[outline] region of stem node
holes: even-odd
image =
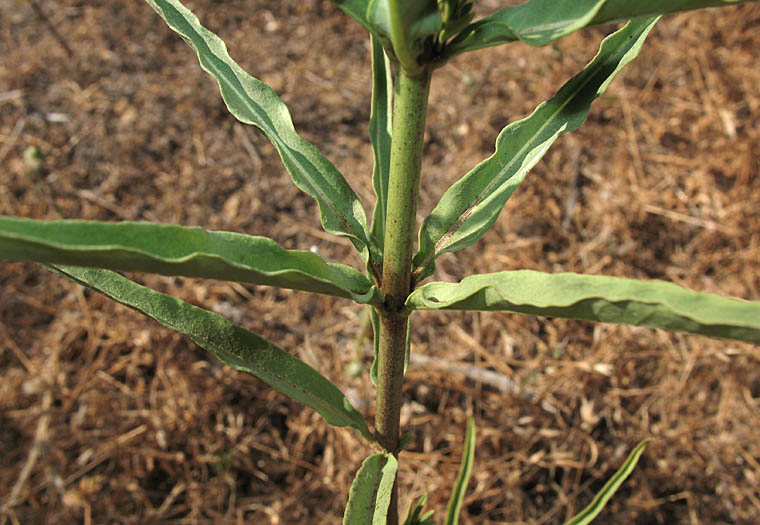
[[[379,313],[377,398],[376,413],[376,437],[381,446],[394,455],[399,452],[400,418],[404,369],[406,354],[409,311],[405,308],[405,302],[411,290],[411,264],[420,176],[423,141],[430,81],[430,71],[424,71],[422,75],[409,76],[402,70],[397,72],[395,83],[388,199],[387,205],[381,289],[385,298],[383,308]],[[387,524],[394,525],[398,524],[397,490],[394,484]]]

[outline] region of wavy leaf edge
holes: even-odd
[[[418,233],[418,249],[413,260],[413,278],[416,283],[434,273],[435,261],[440,255],[468,247],[484,235],[496,220],[513,192],[520,186],[530,171],[561,134],[575,130],[585,121],[593,101],[604,92],[617,74],[637,56],[657,18],[634,20],[603,40],[596,55],[583,69],[564,84],[552,98],[538,105],[528,117],[508,124],[498,134],[494,153],[482,161],[448,188],[423,222]]]
[[[649,442],[648,439],[642,441],[631,451],[621,467],[619,468],[596,495],[590,504],[579,513],[569,520],[565,525],[587,525],[593,521],[604,508],[609,500],[633,471]]]
[[[692,332],[760,343],[760,302],[729,298],[712,293],[692,291],[669,282],[658,280],[645,281],[627,278],[580,274],[567,272],[553,274],[530,270],[517,270],[469,276],[458,283],[433,282],[424,285],[413,292],[407,300],[406,307],[410,309],[442,309],[516,312],[534,315],[626,324]],[[562,310],[579,307],[589,302],[599,301],[612,305],[613,309],[608,311],[600,307],[597,311],[591,310],[592,317],[572,315]],[[625,308],[630,303],[643,305],[640,319],[618,320],[617,317],[636,312]],[[666,322],[652,324],[657,318],[651,319],[651,315],[665,315]],[[675,316],[673,323],[686,327],[668,326],[669,316]],[[662,306],[666,311],[655,310]],[[733,335],[720,335],[726,332]]]
[[[467,52],[508,43],[521,41],[529,45],[542,46],[550,44],[580,29],[591,26],[623,21],[641,17],[658,16],[713,7],[725,7],[759,0],[699,0],[690,2],[682,0],[664,0],[660,2],[634,2],[627,0],[575,0],[563,3],[556,0],[531,0],[521,4],[500,9],[483,18],[473,22],[463,29],[459,33],[445,49],[443,55],[444,59],[449,59],[457,55]],[[555,17],[547,24],[546,17]]]
[[[223,99],[230,113],[241,122],[258,127],[267,137],[277,150],[283,163],[297,187],[316,200],[320,211],[322,225],[327,232],[348,238],[367,263],[370,257],[369,233],[364,208],[347,181],[332,163],[296,131],[288,108],[271,87],[249,74],[230,56],[224,41],[214,33],[202,25],[198,17],[178,0],[145,0],[164,20],[171,29],[181,36],[195,52],[202,68],[217,82]]]
[[[377,453],[366,458],[357,472],[351,486],[343,520],[343,525],[385,525],[388,511],[390,505],[392,488],[395,482],[398,465],[397,459],[391,454]]]
[[[14,217],[0,216],[0,259],[20,261],[98,267],[122,271],[132,271],[217,279],[276,286],[349,298],[359,303],[375,303],[381,300],[379,289],[360,272],[349,266],[328,261],[312,251],[286,249],[270,238],[239,233],[148,222],[105,222],[82,220],[37,220]]]
[[[338,387],[309,365],[260,336],[228,320],[220,315],[190,304],[177,298],[146,287],[108,270],[61,265],[42,265],[46,268],[76,283],[93,290],[186,336],[233,368],[252,374],[285,395],[315,410],[329,425],[354,427],[367,441],[373,441],[366,421],[360,412],[354,408]]]

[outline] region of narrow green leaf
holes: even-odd
[[[374,31],[366,18],[366,16],[369,0],[332,0],[337,6],[361,25],[370,33]]]
[[[529,171],[541,158],[561,133],[574,130],[582,124],[594,99],[604,92],[616,74],[637,56],[656,19],[639,19],[633,21],[603,41],[598,54],[583,70],[564,85],[552,99],[539,105],[529,117],[511,124],[502,130],[497,139],[495,153],[477,166],[448,189],[430,215],[424,220],[419,233],[419,250],[413,261],[417,283],[434,272],[435,258],[444,253],[456,251],[474,243],[491,227],[507,200],[522,182]]]
[[[306,251],[286,250],[270,239],[229,232],[216,232],[194,227],[131,222],[110,223],[71,220],[41,221],[0,216],[0,260],[23,261],[98,267],[121,271],[144,272],[242,282],[288,288],[349,298],[360,303],[379,302],[380,291],[365,276],[353,268],[341,264],[329,263],[316,254]]]
[[[425,513],[420,516],[417,525],[435,525],[435,521],[431,518],[434,514],[434,510],[430,509],[432,510],[429,510]]]
[[[372,69],[373,83],[369,129],[370,139],[374,155],[373,184],[377,199],[374,211],[371,230],[372,239],[382,254],[385,234],[385,216],[386,212],[389,180],[392,125],[392,112],[393,84],[389,60],[378,38],[372,37],[371,41],[372,53]]]
[[[172,30],[180,34],[197,53],[202,68],[215,78],[219,85],[222,97],[232,115],[242,122],[255,126],[262,130],[278,151],[284,164],[297,187],[315,199],[319,206],[322,224],[326,231],[338,235],[347,236],[367,262],[369,255],[368,229],[364,210],[359,200],[345,179],[331,163],[295,131],[288,109],[271,88],[248,74],[229,56],[225,43],[217,36],[201,25],[197,17],[177,0],[146,0],[164,19]]]
[[[502,311],[549,317],[555,317],[643,326],[760,343],[760,301],[753,302],[727,298],[714,294],[691,291],[671,283],[569,273],[550,274],[529,270],[520,270],[470,276],[457,283],[436,282],[427,284],[414,291],[407,300],[406,306],[411,309]]]
[[[645,449],[649,440],[644,440],[635,447],[619,470],[610,478],[593,500],[586,508],[566,523],[566,525],[586,525],[592,521],[601,511],[612,496],[629,476],[632,472]]]
[[[410,503],[406,517],[402,525],[415,525],[419,522],[419,518],[424,507],[427,498],[427,494],[423,494],[416,503],[414,500]]]
[[[58,265],[49,268],[71,280],[96,291],[157,321],[163,325],[187,336],[200,346],[213,353],[223,362],[238,370],[247,372],[259,378],[280,392],[314,409],[331,425],[352,427],[368,440],[372,439],[366,421],[336,386],[308,365],[255,334],[229,321],[223,317],[175,298],[147,288],[108,270]]]
[[[645,16],[656,16],[713,7],[723,7],[750,2],[755,2],[759,0],[606,0],[590,24],[601,24]]]
[[[445,44],[450,37],[456,35],[470,24],[474,16],[472,10],[473,2],[469,0],[438,0],[440,10],[442,19],[442,27],[437,39],[439,45]]]
[[[463,29],[443,52],[444,57],[448,58],[464,52],[520,40],[532,45],[545,45],[555,41],[583,27],[647,16],[654,16],[709,7],[726,6],[755,0],[532,0],[516,6],[503,8]]]
[[[442,29],[442,22],[437,0],[370,0],[367,12],[367,19],[385,46],[387,51],[392,52],[406,72],[413,75],[421,69],[418,60],[424,50],[427,39]],[[390,43],[391,49],[386,48]]]
[[[378,453],[365,459],[352,484],[346,509],[343,520],[343,525],[386,525],[386,521],[391,498],[392,487],[395,481],[398,463],[394,455]]]
[[[380,331],[380,319],[378,311],[374,307],[370,307],[370,319],[373,331],[373,345],[374,355],[372,364],[369,372],[370,378],[374,386],[377,386],[378,378],[378,363],[379,353]]]
[[[403,525],[435,525],[435,523],[432,519],[435,510],[429,510],[423,514],[424,507],[427,501],[427,494],[423,494],[417,501],[410,504],[405,520],[404,520]]]
[[[533,45],[545,45],[589,24],[606,0],[533,0],[516,6],[504,8],[483,19],[479,20],[462,30],[459,34],[444,51],[445,56],[450,57],[460,53],[513,41],[520,40]]]
[[[458,525],[462,505],[473,466],[476,441],[476,433],[474,419],[470,416],[467,420],[465,443],[460,468],[447,508],[446,525]]]

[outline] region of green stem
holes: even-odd
[[[395,81],[391,153],[387,202],[382,281],[382,290],[386,299],[386,307],[391,312],[400,312],[410,290],[411,259],[416,221],[416,213],[419,188],[423,141],[430,81],[430,75],[427,71],[423,75],[411,77],[400,70]]]
[[[393,49],[402,67],[408,71],[416,71],[419,69],[416,56],[411,51],[411,43],[408,38],[405,28],[406,26],[400,3],[405,0],[388,0],[389,7],[388,12],[390,27],[390,38],[393,44]]]
[[[387,450],[394,454],[398,454],[401,400],[406,348],[408,313],[404,308],[405,301],[411,290],[411,264],[420,176],[423,141],[430,81],[430,72],[426,71],[420,76],[410,76],[400,69],[395,82],[390,171],[381,288],[385,298],[384,308],[379,310],[380,318],[376,418],[375,424],[378,442]],[[387,521],[389,525],[395,525],[398,521],[396,489],[395,484]]]

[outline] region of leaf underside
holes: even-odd
[[[369,135],[374,157],[373,178],[373,186],[377,199],[373,215],[371,230],[371,238],[381,254],[384,248],[385,228],[385,219],[389,186],[390,161],[392,122],[392,104],[393,94],[390,62],[381,44],[376,38],[372,37],[371,41],[372,59],[372,72],[373,82],[369,128]]]
[[[367,9],[370,0],[332,0],[337,6],[366,29],[370,34],[373,31],[366,17]]]
[[[208,231],[200,228],[139,222],[112,223],[74,220],[42,221],[0,216],[0,259],[18,261],[98,267],[121,271],[143,272],[225,280],[288,288],[349,298],[361,303],[379,300],[379,291],[361,272],[345,265],[329,263],[316,254],[306,251],[286,250],[270,239],[229,232]]]
[[[427,284],[414,291],[408,298],[406,306],[413,309],[500,311],[542,316],[615,323],[686,332],[760,343],[760,303],[727,298],[714,294],[691,291],[671,283],[569,273],[550,274],[529,270],[520,270],[470,276],[457,283],[436,282]]]
[[[372,440],[366,421],[336,386],[308,365],[261,337],[229,321],[223,317],[170,296],[145,287],[108,270],[61,265],[47,267],[66,278],[102,294],[157,321],[163,325],[187,336],[200,346],[213,353],[223,362],[238,370],[252,374],[282,393],[316,410],[329,424],[340,427],[347,426],[354,428],[366,439]]]
[[[397,460],[393,455],[378,453],[366,458],[353,480],[346,509],[343,520],[343,525],[386,525],[386,521],[391,499],[392,488],[395,481],[398,464]]]
[[[546,45],[584,27],[643,17],[658,16],[678,12],[713,7],[725,6],[759,0],[532,0],[516,6],[503,8],[482,19],[476,21],[463,29],[444,51],[444,57],[449,58],[461,53],[520,40],[532,45]]]

